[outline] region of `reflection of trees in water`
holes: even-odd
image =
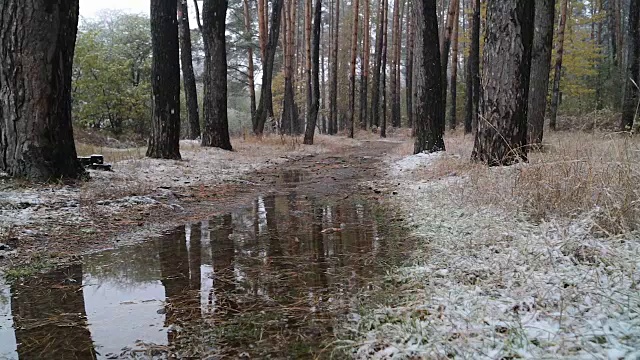
[[[87,324],[82,285],[82,266],[78,264],[67,268],[53,271],[46,275],[25,280],[21,282],[16,282],[11,286],[12,298],[12,311],[14,322],[18,354],[20,359],[96,359],[96,354]]]
[[[214,220],[215,228],[211,233],[212,260],[214,281],[212,291],[215,298],[216,308],[221,311],[238,309],[234,298],[233,293],[235,289],[235,273],[234,269],[235,255],[235,246],[234,241],[230,236],[233,232],[233,219],[231,214],[227,214],[218,217]]]

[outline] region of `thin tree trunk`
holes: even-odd
[[[329,46],[327,44],[331,38],[331,35],[323,37],[324,27],[322,23],[320,26],[320,39],[326,39],[322,43],[322,51],[323,55],[321,60],[321,72],[322,70],[321,79],[321,108],[320,115],[322,120],[321,123],[321,132],[325,135],[327,132],[327,114],[328,92],[326,81],[327,77],[325,76],[330,72],[328,68],[329,64],[329,57],[330,53]]]
[[[367,129],[368,107],[368,93],[369,95],[368,86],[369,86],[368,82],[370,62],[370,5],[369,0],[364,0],[364,14],[363,37],[363,44],[362,55],[363,59],[360,86],[360,107],[359,122],[362,129]]]
[[[556,130],[557,115],[560,98],[560,84],[562,73],[562,66],[564,47],[564,38],[567,16],[568,0],[562,0],[560,11],[560,16],[558,30],[556,53],[556,57],[554,69],[554,73],[553,90],[550,110],[551,110],[550,126],[551,130]]]
[[[625,91],[622,115],[622,122],[621,127],[624,132],[633,129],[634,121],[637,117],[640,110],[640,79],[640,0],[631,0],[629,8],[629,21],[627,43],[627,70],[625,76]]]
[[[321,22],[322,0],[316,0],[314,12],[313,33],[312,56],[311,60],[312,66],[312,74],[311,78],[312,86],[312,95],[306,131],[305,133],[304,144],[312,145],[313,143],[320,101],[320,83],[319,79],[320,55]]]
[[[353,139],[355,130],[355,102],[356,80],[356,65],[357,55],[358,33],[359,7],[359,0],[354,0],[353,11],[353,24],[351,50],[350,70],[349,79],[349,99],[348,122],[350,129],[349,137]]]
[[[376,37],[375,56],[375,60],[373,72],[372,94],[370,127],[379,126],[380,104],[380,85],[382,58],[384,16],[386,11],[385,8],[386,0],[379,0],[379,5],[380,9],[378,19],[378,27]]]
[[[267,23],[268,19],[268,7],[267,0],[257,0],[258,20],[258,33],[260,52],[262,62],[264,63],[266,58],[266,52],[268,33]]]
[[[542,143],[543,137],[545,116],[547,105],[547,99],[552,52],[553,40],[553,32],[555,16],[555,0],[536,0],[535,19],[535,29],[532,56],[530,87],[528,110],[529,142],[534,147],[539,147]]]
[[[405,78],[406,86],[406,102],[408,127],[413,128],[414,124],[413,117],[413,67],[414,63],[415,31],[416,24],[414,19],[412,2],[409,3],[410,8],[407,26],[408,30],[408,41],[406,56],[406,80]]]
[[[442,72],[441,79],[443,83],[442,87],[443,95],[443,104],[442,111],[446,112],[447,92],[447,76],[449,55],[454,24],[456,18],[456,13],[459,6],[458,0],[450,0],[445,29],[440,45],[441,63],[441,70]]]
[[[151,0],[152,76],[152,132],[150,137],[146,156],[154,158],[171,159],[180,159],[179,143],[180,137],[180,65],[177,15],[177,1],[170,1]]]
[[[252,122],[252,129],[256,127],[256,99],[254,77],[254,70],[253,51],[252,42],[251,19],[248,0],[243,0],[244,19],[245,31],[245,40],[247,43],[248,65],[248,71],[247,75],[250,99],[250,111]]]
[[[284,75],[285,84],[280,133],[291,135],[295,134],[295,110],[293,82],[293,36],[294,32],[293,23],[293,14],[295,7],[295,0],[285,0],[283,12],[284,16],[283,29]]]
[[[306,111],[307,125],[309,124],[311,112],[313,93],[312,63],[312,46],[311,42],[312,24],[312,11],[313,5],[312,0],[304,0],[305,10],[305,65],[306,87],[305,85],[306,95]],[[316,108],[316,118],[317,116],[317,110]],[[306,136],[306,130],[305,132],[305,138]]]
[[[622,11],[621,0],[609,0],[614,2],[614,16],[616,32],[619,35],[616,37],[617,41],[617,46],[616,44],[617,53],[616,57],[621,65],[623,60],[623,50],[624,46],[623,42],[624,38],[622,28]]]
[[[472,118],[471,123],[472,129],[477,129],[480,110],[479,106],[480,100],[481,83],[480,72],[480,60],[481,56],[480,51],[481,10],[480,0],[473,0],[475,4],[473,12],[472,37],[471,44],[472,53],[471,60],[471,73],[473,85],[472,92]]]
[[[484,162],[490,166],[507,165],[527,160],[527,107],[535,14],[533,1],[494,0],[488,3],[486,39],[483,58],[483,86],[482,119],[478,124],[472,156],[473,160]]]
[[[216,147],[226,150],[232,150],[228,127],[227,98],[227,77],[226,42],[225,36],[226,24],[227,0],[210,0],[203,3],[203,40],[206,44],[205,51],[206,72],[204,76],[204,124],[202,138],[202,147]]]
[[[72,129],[71,94],[72,65],[78,22],[78,0],[36,0],[27,2],[16,0],[3,0],[0,4],[0,57],[0,169],[12,176],[25,178],[34,181],[56,181],[62,178],[81,178],[85,173],[77,158]]]
[[[405,0],[400,0],[400,13],[398,25],[398,29],[397,33],[399,34],[398,42],[395,51],[395,61],[397,69],[396,72],[396,95],[393,106],[394,106],[393,111],[395,111],[397,118],[397,127],[402,127],[401,96],[401,55],[402,41],[403,27],[405,20]]]
[[[382,47],[381,82],[381,92],[382,96],[381,103],[381,111],[382,117],[380,127],[380,138],[386,138],[387,116],[387,99],[386,82],[387,64],[387,60],[388,32],[388,0],[384,0],[384,8],[385,8],[383,21],[383,31],[382,35],[383,41]]]
[[[458,57],[459,33],[459,8],[457,6],[454,17],[454,27],[452,35],[452,55],[450,83],[450,90],[451,98],[449,116],[449,123],[450,129],[455,130],[457,123],[457,79]]]
[[[197,139],[200,135],[200,125],[199,112],[196,83],[193,67],[192,45],[191,38],[191,30],[189,24],[188,5],[187,0],[178,0],[179,38],[184,90],[186,101],[188,122],[189,126],[188,135],[188,139]]]
[[[394,0],[392,27],[392,48],[391,52],[392,54],[390,63],[391,67],[390,75],[391,109],[391,125],[394,127],[400,127],[400,114],[396,112],[395,106],[398,94],[397,93],[397,70],[398,72],[396,55],[399,44],[399,40],[400,2],[402,0]]]
[[[607,21],[609,36],[609,44],[611,48],[611,58],[614,66],[618,66],[618,50],[617,46],[618,42],[618,38],[621,34],[617,32],[616,20],[615,11],[616,11],[615,0],[607,0],[607,10],[606,8],[607,15]]]
[[[273,0],[272,4],[271,21],[269,32],[268,41],[265,53],[265,58],[263,64],[263,73],[260,99],[256,115],[257,120],[254,133],[260,137],[264,132],[264,127],[268,117],[273,116],[272,103],[272,85],[274,65],[275,55],[277,49],[277,45],[279,37],[281,16],[282,12],[283,0]]]
[[[445,146],[443,138],[445,122],[443,108],[444,104],[442,100],[441,62],[439,44],[438,27],[436,11],[436,0],[421,0],[414,2],[413,9],[416,32],[416,50],[420,53],[417,57],[414,69],[416,81],[414,85],[415,89],[415,136],[414,153],[444,151]]]
[[[332,70],[330,82],[330,108],[328,133],[332,135],[336,134],[338,130],[337,127],[337,106],[338,60],[339,33],[340,11],[340,0],[335,0],[335,14],[333,18],[333,23],[332,56]]]

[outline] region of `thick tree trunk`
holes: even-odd
[[[396,57],[397,49],[399,45],[398,41],[399,41],[400,1],[402,0],[394,0],[392,28],[392,49],[390,78],[391,106],[391,125],[394,127],[400,127],[400,114],[396,112],[395,104],[398,96],[397,89],[397,76],[398,66]]]
[[[386,0],[379,0],[380,9],[378,19],[378,27],[376,36],[375,57],[375,61],[373,71],[372,96],[371,103],[371,112],[370,127],[379,126],[380,122],[379,120],[380,112],[380,84],[382,60],[383,34],[384,17],[386,12]]]
[[[261,60],[264,64],[266,57],[266,53],[268,33],[267,23],[268,19],[268,5],[267,0],[257,0],[258,20],[258,33],[260,52]]]
[[[406,56],[406,102],[408,127],[414,127],[413,114],[414,114],[413,107],[413,82],[415,37],[415,29],[416,25],[413,13],[413,8],[411,8],[409,14],[407,27],[408,29],[408,41]],[[408,3],[413,7],[412,3]]]
[[[272,85],[274,65],[275,55],[279,36],[281,16],[282,12],[283,0],[273,0],[272,5],[271,20],[268,38],[268,42],[266,48],[262,71],[263,72],[260,99],[256,115],[256,127],[253,132],[260,137],[263,134],[265,125],[268,117],[273,116],[272,103]]]
[[[631,130],[640,110],[640,91],[638,87],[640,86],[640,0],[630,0],[629,15],[629,21],[627,43],[627,70],[625,76],[625,91],[622,115],[622,122],[621,127],[623,131]]]
[[[78,20],[78,0],[34,1],[3,0],[0,4],[0,87],[0,169],[12,176],[25,178],[35,181],[53,181],[62,178],[80,178],[85,172],[78,161],[73,137],[71,105],[71,87],[72,69]]]
[[[529,144],[535,147],[539,147],[542,143],[543,137],[545,116],[547,105],[547,99],[552,52],[553,40],[553,31],[555,15],[555,0],[536,0],[535,19],[535,29],[532,53],[530,88],[528,110]]]
[[[335,14],[333,18],[333,22],[332,57],[332,69],[329,87],[330,87],[330,101],[328,134],[333,135],[337,133],[337,113],[338,69],[339,23],[340,21],[340,0],[335,0]]]
[[[369,0],[364,0],[364,20],[363,31],[362,68],[360,84],[360,106],[359,121],[361,129],[366,129],[367,125],[368,111],[368,84],[370,61],[370,5]]]
[[[457,123],[457,79],[458,57],[459,33],[459,8],[456,8],[454,19],[454,27],[452,35],[452,55],[450,83],[450,98],[449,125],[451,130],[455,130]]]
[[[464,130],[465,134],[470,134],[477,126],[479,107],[480,85],[479,63],[480,55],[480,0],[471,0],[472,11],[470,15],[471,32],[471,36],[469,44],[469,54],[467,62],[467,79],[465,117]]]
[[[312,55],[311,59],[312,65],[312,75],[311,79],[312,95],[304,141],[304,144],[311,145],[313,144],[315,130],[318,116],[318,112],[320,101],[320,83],[319,79],[320,57],[321,18],[322,4],[322,0],[316,0],[314,8],[314,14],[312,38]]]
[[[401,0],[400,7],[400,16],[398,24],[398,28],[397,32],[399,35],[398,42],[395,51],[395,61],[397,69],[396,72],[396,94],[393,105],[393,112],[395,112],[397,119],[397,127],[402,127],[401,96],[401,51],[402,43],[403,25],[405,21],[405,1]]]
[[[384,8],[385,8],[383,20],[382,19],[383,27],[382,37],[383,41],[382,47],[381,82],[381,93],[382,97],[381,102],[381,110],[382,117],[380,127],[380,138],[386,138],[387,116],[387,93],[386,84],[387,62],[387,57],[388,53],[387,49],[388,43],[388,0],[384,0]]]
[[[186,100],[188,122],[189,126],[187,139],[197,139],[200,135],[200,125],[199,112],[196,83],[193,66],[192,46],[191,37],[191,31],[189,23],[188,5],[187,0],[178,0],[179,39],[183,80],[183,84]]]
[[[458,0],[450,0],[445,28],[440,45],[441,63],[441,73],[442,71],[441,79],[443,83],[442,87],[443,95],[443,106],[442,110],[444,113],[446,109],[447,93],[448,86],[447,79],[448,64],[452,35],[454,26],[454,22],[457,18],[456,14],[459,7],[459,3]]]
[[[478,124],[472,159],[486,163],[490,166],[507,165],[527,160],[527,107],[535,13],[533,1],[496,0],[488,3],[487,33],[483,58],[483,78],[482,119]]]
[[[349,80],[349,99],[348,122],[350,129],[349,137],[353,139],[355,130],[355,102],[356,80],[356,66],[357,54],[358,32],[359,8],[359,0],[354,0],[353,11],[353,28],[352,33],[351,54]]]
[[[560,83],[562,75],[562,66],[564,47],[564,38],[566,23],[568,3],[568,0],[562,0],[560,11],[560,15],[557,40],[556,49],[556,57],[554,69],[554,77],[552,95],[550,110],[551,110],[550,119],[550,129],[556,131],[556,124],[558,108],[560,99]]]
[[[415,89],[415,138],[414,153],[444,151],[445,147],[443,138],[445,123],[442,98],[443,94],[441,76],[442,77],[437,18],[436,11],[436,0],[422,0],[414,2],[413,9],[416,32],[416,51],[421,52],[416,58],[414,70],[416,81],[413,85]]]
[[[280,133],[290,135],[294,134],[294,121],[295,111],[293,83],[292,64],[293,60],[292,56],[293,48],[292,50],[293,22],[291,10],[296,6],[291,0],[285,0],[283,11],[283,46],[284,64],[283,68],[284,78],[284,94],[282,112],[282,117],[280,125]]]
[[[306,83],[304,87],[306,91],[306,116],[307,124],[309,123],[312,104],[313,92],[312,63],[312,35],[311,37],[312,29],[312,11],[313,5],[312,0],[304,0],[305,12],[305,37],[304,41],[305,47],[305,70]],[[305,137],[306,135],[306,128],[305,130]]]
[[[243,0],[244,19],[245,31],[245,35],[247,44],[248,66],[248,71],[247,75],[250,99],[250,111],[252,122],[252,128],[255,128],[256,124],[256,99],[254,75],[254,66],[252,41],[251,20],[250,10],[248,0]]]
[[[206,61],[204,80],[204,124],[202,138],[202,146],[209,147],[216,147],[226,150],[232,150],[229,134],[228,125],[227,100],[227,68],[225,30],[226,26],[227,0],[210,0],[203,3],[203,40],[206,44],[205,49],[205,63]]]
[[[177,1],[171,1],[151,0],[151,7],[152,71],[152,130],[146,155],[153,158],[174,159],[180,159],[179,145],[180,133],[180,76],[178,26],[176,15],[177,11]]]

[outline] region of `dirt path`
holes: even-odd
[[[222,184],[189,186],[181,185],[173,187],[165,186],[127,197],[126,206],[122,205],[120,200],[110,200],[98,202],[93,199],[81,200],[78,205],[82,218],[90,218],[92,223],[68,223],[47,215],[47,210],[41,209],[48,231],[39,233],[32,230],[11,229],[3,241],[15,250],[0,260],[0,267],[30,267],[35,270],[77,260],[79,255],[129,244],[160,236],[165,231],[186,222],[195,221],[230,212],[249,203],[259,195],[288,193],[294,189],[298,193],[325,196],[347,197],[353,192],[358,181],[374,179],[383,174],[381,170],[381,159],[402,143],[398,141],[362,141],[359,146],[342,147],[322,154],[297,156],[285,163],[250,173]],[[108,206],[111,211],[105,215],[104,208]],[[21,232],[21,236],[15,236],[16,232]]]

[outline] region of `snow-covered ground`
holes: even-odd
[[[480,206],[475,202],[464,202],[449,192],[459,190],[463,178],[452,176],[428,182],[417,179],[411,171],[426,168],[443,155],[420,154],[390,161],[388,181],[370,185],[392,187],[398,194],[388,200],[405,213],[420,243],[419,250],[406,266],[396,269],[388,278],[398,288],[394,306],[367,310],[353,316],[348,326],[353,342],[347,341],[359,359],[427,358],[504,359],[521,358],[544,359],[568,358],[575,359],[640,359],[640,290],[637,283],[640,279],[640,244],[637,233],[606,238],[595,238],[591,230],[598,208],[573,220],[562,219],[534,224],[524,217],[495,206]]]

